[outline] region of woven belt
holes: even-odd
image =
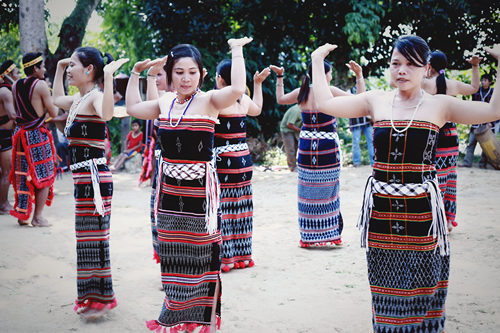
[[[216,147],[214,149],[214,157],[217,161],[221,161],[221,160],[218,155],[224,153],[228,152],[232,152],[248,150],[248,145],[245,141],[245,143],[241,143],[222,146]]]
[[[101,195],[100,190],[100,183],[98,170],[97,165],[106,165],[107,161],[105,157],[101,158],[96,158],[80,162],[70,165],[70,169],[73,171],[81,168],[88,167],[91,173],[91,177],[94,193],[94,199],[93,201],[96,207],[96,211],[102,216],[104,216],[104,206]]]
[[[315,131],[301,130],[300,134],[300,138],[324,139],[336,140],[338,140],[338,134],[333,132]]]
[[[212,234],[216,232],[218,227],[217,214],[220,198],[220,187],[217,173],[213,161],[201,163],[181,164],[183,163],[170,163],[161,158],[161,163],[160,170],[166,175],[175,179],[188,180],[200,179],[201,178],[206,177],[206,201],[207,207],[205,217],[206,225],[208,234]],[[159,174],[156,191],[155,204],[155,221],[158,213],[159,201],[161,187],[161,174]]]
[[[444,256],[450,254],[449,246],[447,240],[447,221],[444,206],[444,202],[442,198],[437,179],[428,180],[423,183],[391,184],[379,181],[372,176],[370,176],[367,181],[364,194],[363,202],[357,225],[362,234],[361,239],[361,247],[366,248],[367,252],[369,250],[368,243],[368,235],[369,223],[371,216],[373,205],[373,194],[376,193],[397,196],[416,196],[425,193],[429,193],[432,215],[432,222],[428,233],[428,237],[432,233],[434,239],[437,239],[437,244],[440,248],[440,254]]]

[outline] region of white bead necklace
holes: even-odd
[[[393,112],[394,100],[396,95],[398,91],[398,89],[396,89],[394,93],[393,100],[389,103],[391,104],[391,108],[390,119],[392,128],[398,133],[402,133],[406,131],[411,125],[413,121],[417,111],[420,105],[423,103],[425,95],[425,91],[421,89],[422,95],[422,96],[420,100],[417,104],[418,105],[407,107],[398,106],[396,107],[403,108],[415,108],[415,109],[411,118],[411,119],[408,124],[403,130],[399,130],[394,126],[393,117]]]

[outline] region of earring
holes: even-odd
[[[88,72],[87,70],[86,75],[89,75],[89,71]]]

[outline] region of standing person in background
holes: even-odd
[[[252,100],[245,93],[232,105],[219,111],[219,119],[220,123],[215,125],[214,151],[221,191],[221,205],[222,225],[221,229],[222,239],[222,270],[228,273],[231,264],[235,268],[242,268],[254,266],[252,255],[253,209],[253,195],[251,182],[252,174],[252,162],[246,139],[246,116],[259,116],[263,106],[262,83],[270,73],[270,68],[265,68],[261,73],[257,72],[254,75],[254,96]],[[226,59],[218,64],[216,74],[216,83],[219,90],[231,86],[232,60]]]
[[[332,245],[342,245],[341,235],[343,227],[343,221],[340,209],[339,188],[339,179],[342,162],[340,142],[336,131],[337,125],[336,118],[318,111],[314,92],[311,88],[313,82],[312,63],[308,67],[308,71],[303,80],[300,88],[296,88],[292,92],[285,94],[283,81],[284,75],[284,68],[271,65],[271,69],[277,74],[276,95],[278,104],[287,105],[297,103],[302,110],[303,126],[300,134],[298,164],[298,217],[301,247]],[[347,67],[353,70],[358,78],[358,94],[365,91],[364,81],[362,77],[362,68],[352,60]],[[332,66],[328,61],[324,61],[321,77],[326,79],[329,85],[332,79]],[[328,86],[333,96],[350,96],[351,94],[333,86]]]
[[[281,121],[280,126],[280,130],[282,139],[284,146],[285,151],[287,158],[287,163],[288,167],[291,172],[297,172],[297,164],[296,162],[299,138],[300,133],[303,122],[302,121],[302,111],[299,105],[295,105],[286,111]]]
[[[457,177],[457,165],[459,153],[459,140],[455,123],[447,122],[440,130],[438,138],[436,153],[436,168],[438,180],[444,202],[448,223],[448,230],[451,231],[459,224],[455,221],[456,215],[457,203],[456,199]],[[468,95],[476,91],[479,86],[479,64],[482,58],[475,56],[467,60],[472,66],[472,81],[470,85],[456,80],[450,80],[445,77],[445,70],[448,65],[446,55],[440,51],[435,51],[431,53],[429,62],[430,66],[427,74],[427,78],[423,80],[422,88],[428,93],[433,95],[438,94],[443,94],[451,96],[462,95]]]
[[[0,215],[9,214],[12,207],[8,200],[9,182],[9,175],[12,165],[12,131],[16,125],[16,112],[14,107],[12,91],[12,84],[20,79],[20,71],[12,60],[5,60],[0,67]]]
[[[14,188],[16,201],[14,208],[10,212],[12,216],[17,217],[19,225],[28,225],[34,200],[35,207],[31,225],[38,227],[48,227],[52,225],[41,215],[45,204],[51,206],[53,198],[53,185],[56,174],[55,154],[54,141],[52,135],[45,125],[45,110],[49,112],[50,117],[55,118],[59,110],[53,105],[50,91],[44,78],[45,68],[42,53],[28,53],[23,58],[24,71],[27,77],[16,82],[13,87],[14,103],[17,116],[16,120],[17,126],[13,139],[13,166],[11,170],[9,179]]]
[[[373,128],[370,117],[359,117],[357,118],[349,118],[349,127],[352,134],[352,149],[353,167],[359,167],[361,163],[360,143],[361,139],[361,134],[364,133],[367,143],[367,149],[368,149],[370,165],[373,166],[374,162],[373,132]],[[368,76],[368,68],[364,67],[363,70],[363,77],[361,78],[365,83],[366,88],[366,80]],[[356,85],[352,89],[352,93],[356,94]]]
[[[54,82],[53,96],[54,102],[60,108],[70,110],[64,132],[69,141],[71,169],[73,173],[75,204],[75,220],[77,263],[77,296],[74,309],[83,319],[96,319],[118,305],[113,290],[109,244],[111,208],[113,189],[112,177],[106,163],[105,150],[106,121],[112,119],[114,110],[113,87],[113,73],[129,59],[121,59],[115,62],[109,53],[102,55],[100,51],[92,47],[80,47],[75,50],[71,57],[58,61]],[[68,84],[77,87],[79,92],[72,96],[65,96],[63,84],[64,71],[66,67]],[[97,88],[97,84],[104,79],[103,92]]]
[[[481,86],[477,92],[472,95],[472,101],[479,101],[489,103],[493,94],[494,89],[490,86],[493,84],[493,76],[490,74],[483,74],[481,77]],[[473,159],[474,153],[475,148],[478,142],[474,134],[474,130],[478,128],[482,124],[473,124],[470,128],[469,137],[469,141],[468,145],[466,149],[466,154],[463,162],[459,167],[471,167]],[[479,164],[479,168],[486,169],[487,163],[487,157],[483,151]],[[491,128],[496,136],[498,133],[498,125],[500,124],[499,120],[498,120],[488,123],[488,126],[493,127]]]

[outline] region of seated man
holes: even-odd
[[[110,171],[114,172],[120,168],[126,160],[134,156],[141,151],[143,137],[143,133],[141,131],[141,121],[135,118],[132,122],[132,129],[127,136],[124,145],[127,147],[125,151],[120,154],[117,158],[113,166],[110,167]]]

